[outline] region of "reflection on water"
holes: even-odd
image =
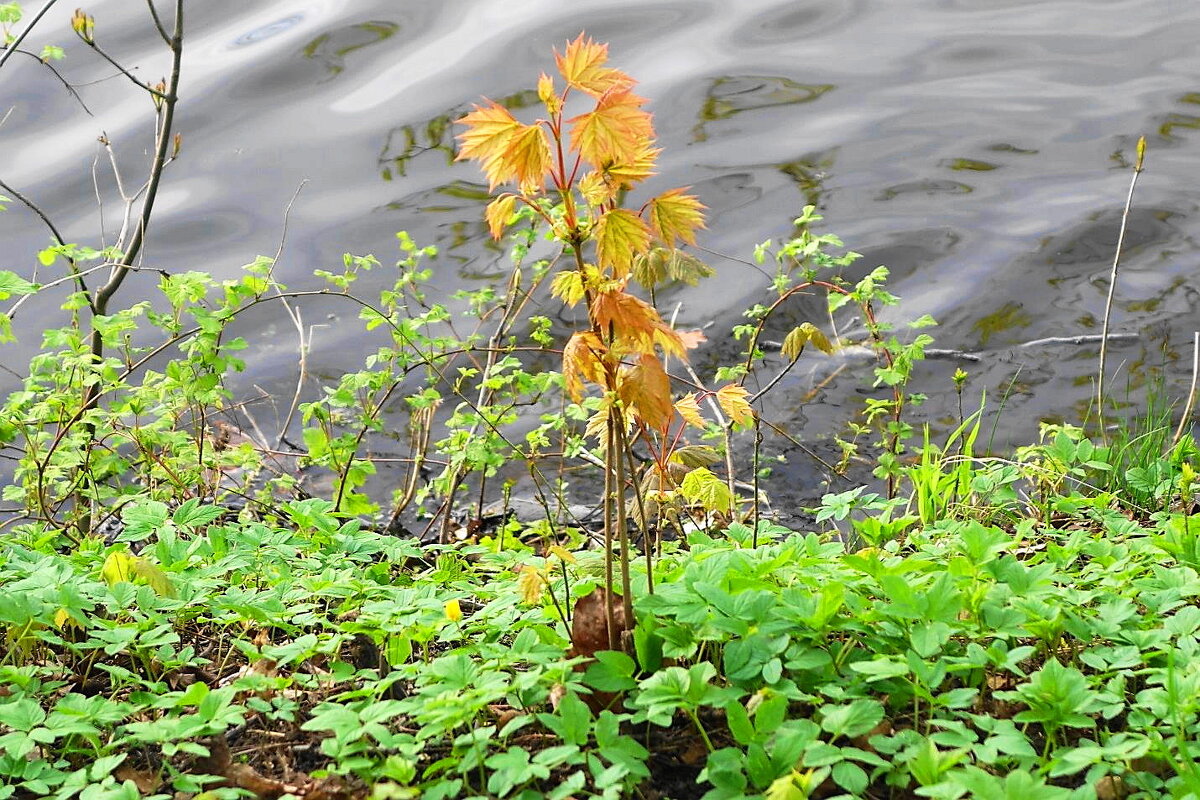
[[[705,123],[728,119],[743,112],[812,102],[833,89],[834,85],[806,85],[785,77],[740,75],[720,77],[714,80],[707,92],[699,113],[700,121],[692,131],[693,141],[700,142],[706,141],[709,135]]]
[[[370,21],[342,27],[335,30],[324,32],[305,45],[301,51],[305,58],[316,60],[322,64],[332,78],[344,71],[346,57],[355,52],[371,45],[383,42],[395,35],[400,26],[396,22],[382,21]]]
[[[406,124],[388,130],[383,148],[378,160],[381,177],[388,182],[397,176],[405,176],[411,160],[427,152],[438,151],[444,154],[447,166],[452,163],[457,153],[452,122],[466,112],[465,103],[418,124]],[[539,102],[536,90],[524,90],[499,98],[496,102],[508,109],[514,111],[537,106]]]

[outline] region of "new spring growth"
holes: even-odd
[[[74,12],[71,19],[71,26],[75,33],[85,42],[90,45],[94,43],[94,17],[85,13],[78,7]]]

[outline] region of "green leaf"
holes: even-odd
[[[698,504],[709,511],[728,513],[732,510],[734,498],[726,483],[705,467],[699,467],[689,472],[680,483],[680,492],[689,502]]]
[[[25,295],[32,294],[37,291],[38,286],[25,280],[15,273],[10,271],[0,270],[0,300],[4,300],[14,295]]]
[[[866,699],[858,699],[849,704],[840,706],[826,705],[821,707],[821,728],[835,737],[842,736],[850,738],[866,733],[879,724],[883,717],[883,707],[878,701]]]

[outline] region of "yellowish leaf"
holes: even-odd
[[[656,430],[665,430],[670,424],[674,411],[671,399],[670,380],[658,358],[649,354],[643,354],[637,364],[622,371],[622,379],[618,389],[618,393],[630,413],[649,427]]]
[[[557,557],[564,563],[576,563],[576,558],[573,553],[558,545],[551,545],[548,549],[551,554]]]
[[[715,396],[721,408],[737,427],[749,425],[755,416],[748,400],[749,394],[745,388],[736,384],[729,384],[717,390]]]
[[[650,233],[644,221],[630,210],[618,208],[606,212],[597,223],[594,232],[596,242],[598,261],[601,268],[609,268],[613,277],[617,279],[624,278],[629,272],[637,255],[644,253],[649,249]]]
[[[633,159],[629,161],[616,161],[605,167],[604,171],[607,176],[620,187],[629,188],[654,174],[656,161],[661,150],[652,146],[651,140],[647,139],[640,144]]]
[[[527,605],[535,605],[541,602],[545,581],[540,571],[534,567],[526,565],[521,568],[517,581],[517,587],[521,602]]]
[[[676,410],[684,420],[688,424],[703,430],[706,426],[701,414],[695,393],[689,393],[675,402],[674,406]]]
[[[53,618],[54,625],[61,630],[68,624],[77,624],[66,610],[60,607],[56,612]]]
[[[606,44],[599,44],[581,34],[575,40],[568,43],[563,54],[555,53],[557,67],[569,86],[576,88],[593,95],[598,96],[618,86],[632,84],[632,79],[624,73],[616,69],[604,67],[608,57],[608,48]]]
[[[510,166],[523,193],[531,194],[543,187],[545,176],[551,167],[551,156],[549,144],[545,129],[539,124],[520,126],[510,134],[507,146],[502,157],[505,163]]]
[[[803,351],[804,347],[810,342],[827,354],[832,353],[834,348],[822,331],[810,322],[805,322],[792,329],[785,338],[781,348],[782,355],[789,361],[795,361]]]
[[[586,425],[584,434],[585,438],[592,438],[600,442],[602,448],[607,440],[605,436],[611,407],[610,395],[606,394],[601,399],[601,404],[597,411],[590,417]]]
[[[603,381],[604,369],[602,359],[606,349],[598,336],[592,331],[578,331],[571,336],[563,350],[563,373],[567,391],[573,402],[578,403],[582,396],[584,379],[600,385]]]
[[[586,296],[583,277],[578,270],[565,270],[556,274],[551,283],[551,292],[553,296],[561,300],[569,306],[574,306]]]
[[[613,200],[616,196],[618,187],[607,179],[604,172],[593,170],[585,174],[579,181],[577,185],[580,192],[589,206],[594,208]]]
[[[537,89],[539,98],[546,108],[548,113],[552,116],[558,114],[562,106],[562,100],[556,93],[553,79],[544,72],[540,74]]]
[[[513,117],[509,111],[495,102],[485,107],[476,106],[475,110],[455,121],[468,129],[459,135],[459,152],[455,160],[471,159],[480,161],[491,188],[512,179],[516,174],[515,168],[505,160],[504,155],[515,132],[523,126]]]
[[[452,622],[457,622],[463,619],[463,614],[460,603],[458,599],[451,599],[445,603],[444,608],[445,617]]]
[[[648,204],[651,225],[659,239],[668,246],[674,246],[676,240],[681,240],[689,244],[695,244],[695,230],[705,228],[703,210],[705,208],[695,196],[684,194],[684,188],[670,190],[652,199]]]
[[[595,167],[602,169],[612,164],[632,164],[642,155],[654,135],[650,114],[640,108],[646,100],[626,89],[609,91],[601,97],[594,110],[571,119],[570,140],[571,149],[580,153],[584,159]]]
[[[485,209],[485,218],[493,239],[499,240],[513,213],[517,199],[515,195],[509,194],[504,194],[491,201]]]
[[[136,575],[144,580],[157,595],[164,597],[174,597],[174,591],[168,576],[158,565],[141,557],[134,557],[133,562],[133,570]]]
[[[134,563],[135,557],[125,550],[115,550],[107,556],[101,568],[101,576],[105,583],[110,587],[122,582],[132,582],[134,575]]]

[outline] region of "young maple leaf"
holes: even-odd
[[[561,300],[569,307],[574,306],[587,295],[583,277],[577,269],[563,270],[555,275],[551,283],[551,292],[553,296]]]
[[[640,107],[647,101],[626,89],[615,89],[601,96],[594,110],[570,119],[570,147],[597,169],[616,163],[632,164],[641,156],[654,135],[651,115]]]
[[[619,344],[623,345],[625,350],[642,353],[653,353],[655,331],[665,326],[657,311],[647,303],[636,297],[618,289],[598,292],[594,295],[590,312],[600,331],[605,334],[612,329]]]
[[[493,239],[499,240],[513,213],[517,197],[512,194],[503,194],[490,202],[485,209],[485,218]]]
[[[594,96],[599,96],[618,86],[630,86],[635,82],[625,73],[619,70],[602,66],[608,61],[608,45],[594,42],[589,36],[586,40],[581,32],[576,39],[567,43],[563,55],[555,53],[556,63],[560,73],[570,87],[576,88]]]
[[[704,207],[695,196],[684,194],[684,189],[680,188],[667,191],[649,201],[650,223],[659,239],[669,247],[674,245],[676,238],[690,244],[695,245],[695,230],[705,228],[703,212]]]
[[[739,427],[747,425],[753,421],[754,413],[748,399],[749,393],[745,388],[736,384],[729,384],[718,389],[715,395],[720,406],[730,418],[734,425]]]
[[[637,255],[644,253],[649,249],[651,234],[645,223],[638,215],[627,209],[617,208],[609,211],[601,216],[594,229],[598,260],[601,267],[609,267],[613,278],[622,279],[628,274]]]
[[[639,147],[633,160],[628,162],[613,162],[604,168],[604,172],[609,179],[615,182],[622,188],[630,188],[654,174],[657,156],[662,152],[660,148],[654,148],[648,140]]]
[[[649,354],[642,354],[637,364],[622,371],[622,380],[618,388],[618,395],[633,415],[651,428],[660,431],[665,430],[670,424],[674,411],[671,399],[670,380],[658,358]]]
[[[701,415],[697,399],[695,393],[689,393],[675,402],[674,406],[676,411],[687,424],[704,430],[706,426]]]
[[[606,351],[605,346],[593,331],[578,331],[571,336],[563,351],[563,374],[568,393],[574,402],[578,403],[582,396],[584,379],[600,384],[605,373],[601,357]]]
[[[475,106],[475,110],[458,119],[455,123],[467,126],[467,130],[457,136],[460,146],[456,160],[472,159],[480,161],[491,188],[512,179],[516,174],[514,167],[506,160],[505,155],[514,133],[523,127],[507,109],[492,101],[487,107]]]
[[[526,126],[522,125],[511,133],[502,157],[525,194],[533,194],[544,186],[544,177],[551,167],[551,154],[545,129],[540,125],[535,124]]]

